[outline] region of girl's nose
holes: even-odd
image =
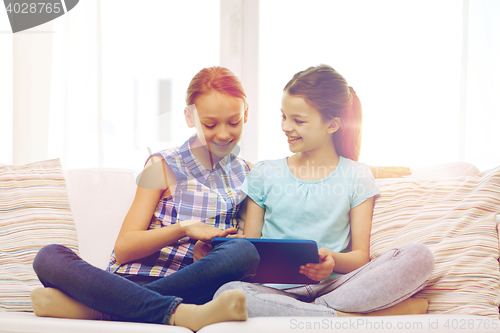
[[[225,127],[221,127],[217,134],[217,138],[221,141],[228,141],[230,137],[230,133],[228,129]]]
[[[282,130],[285,132],[290,132],[291,130],[291,128],[289,122],[286,120],[282,120],[281,125]]]

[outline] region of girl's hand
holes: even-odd
[[[237,229],[233,227],[223,230],[217,228],[206,224],[202,222],[196,222],[185,225],[187,226],[182,227],[184,230],[186,236],[192,239],[196,239],[209,244],[213,237],[225,237],[230,234],[236,233]]]
[[[231,234],[226,236],[228,237],[226,238],[248,238],[245,235],[241,234]]]
[[[309,263],[304,266],[301,266],[299,272],[305,275],[309,278],[315,281],[321,281],[327,278],[333,271],[335,264],[333,258],[330,253],[330,250],[325,248],[321,248],[318,250],[319,258],[320,263]]]
[[[200,241],[197,241],[194,247],[193,254],[193,262],[195,262],[200,259],[202,258],[211,251],[212,247],[212,245],[211,244]]]
[[[232,237],[237,238],[239,236],[244,236],[242,235],[238,235],[236,234],[237,230],[237,228],[233,227],[231,228],[230,228],[223,230],[222,231],[220,235],[217,237],[227,237],[231,238]]]
[[[209,240],[198,240],[195,244],[193,251],[193,262],[195,262],[200,259],[202,258],[212,250],[212,246],[210,243],[211,239]],[[215,237],[241,238],[245,238],[245,236],[241,235],[231,234],[236,231],[236,228],[229,228],[222,231],[218,229],[216,230],[219,230],[219,235]]]

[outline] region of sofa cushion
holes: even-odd
[[[413,178],[418,179],[423,181],[432,180],[449,180],[459,178],[459,177],[474,176],[478,175],[480,173],[479,169],[475,166],[469,163],[465,162],[454,162],[450,163],[446,163],[432,166],[415,168],[411,168],[411,175],[404,177],[407,178]]]
[[[416,295],[429,301],[429,313],[475,314],[498,318],[500,297],[498,232],[496,226],[496,216],[500,209],[500,167],[473,177],[466,177],[444,180],[388,179],[377,180],[381,193],[375,200],[371,240],[371,258],[376,258],[392,248],[411,242],[419,242],[428,246],[435,256],[435,268],[426,287]]]
[[[77,252],[77,238],[66,190],[65,181],[59,159],[55,159],[18,166],[0,166],[0,311],[32,311],[31,303],[29,295],[32,289],[42,286],[32,268],[32,262],[39,249],[48,244],[54,243],[66,245]]]
[[[107,267],[118,234],[124,219],[133,201],[136,190],[136,178],[137,174],[131,171],[115,169],[75,169],[64,172],[68,189],[68,195],[77,231],[80,256],[89,263],[102,269]]]
[[[333,333],[441,333],[445,332],[454,333],[490,333],[497,332],[500,327],[500,321],[471,315],[414,315],[380,316],[328,317],[260,317],[250,318],[244,322],[233,321],[214,324],[202,328],[198,333],[256,333]]]
[[[141,323],[114,321],[85,320],[43,317],[38,317],[33,313],[25,313],[0,312],[0,332],[5,333],[68,333],[126,333],[192,333],[191,330],[183,327]]]

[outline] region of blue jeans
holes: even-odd
[[[258,253],[254,246],[248,241],[239,239],[234,239],[216,246],[205,257],[186,267],[174,273],[142,286],[123,277],[97,268],[86,262],[65,246],[52,244],[44,247],[37,253],[32,266],[44,286],[58,289],[89,307],[100,312],[117,317],[119,320],[139,322],[168,324],[173,311],[181,302],[188,303],[194,303],[201,298],[210,298],[220,286],[230,281],[239,280],[254,274],[260,260]]]
[[[246,294],[248,317],[265,316],[317,316],[336,317],[336,310],[344,312],[367,313],[390,307],[410,297],[425,286],[434,267],[434,258],[430,250],[424,244],[411,243],[392,250],[356,270],[344,275],[323,281],[319,284],[309,285],[282,290],[275,289],[270,287],[243,282],[230,282],[221,287],[214,296],[215,299],[221,292],[230,289],[242,289]]]

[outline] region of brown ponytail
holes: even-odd
[[[361,148],[362,130],[362,108],[360,100],[353,88],[349,86],[349,90],[351,95],[351,105],[341,117],[341,129],[333,134],[336,149],[338,154],[347,158],[357,161],[359,158]]]
[[[337,117],[341,119],[341,125],[338,131],[333,134],[333,140],[337,154],[355,161],[359,159],[361,144],[362,114],[362,109],[360,101],[356,93],[353,88],[348,86],[346,80],[336,71],[331,67],[327,65],[319,65],[297,73],[287,84],[283,90],[287,92],[291,95],[302,97],[308,104],[319,112],[325,122]]]

